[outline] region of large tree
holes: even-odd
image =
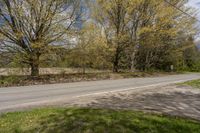
[[[77,17],[77,12],[79,4],[79,0],[18,0],[0,0],[0,33],[4,38],[1,44],[1,49],[5,49],[11,53],[20,55],[21,63],[25,63],[31,66],[31,76],[38,76],[39,74],[40,57],[45,54],[49,52],[53,46],[64,44],[64,39],[69,39],[68,35],[70,27],[73,25]]]

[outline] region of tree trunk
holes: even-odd
[[[118,62],[114,62],[113,67],[113,71],[114,73],[118,73],[119,72],[118,67]]]
[[[117,49],[115,56],[115,58],[113,64],[113,71],[114,73],[118,73],[119,71],[119,51]]]
[[[33,63],[32,65],[31,63],[31,76],[35,77],[38,76],[39,76],[39,64],[37,64]]]
[[[31,76],[35,77],[39,76],[39,59],[40,55],[39,54],[36,54],[32,55],[30,60],[31,72]]]
[[[138,40],[137,32],[138,28],[138,23],[136,23],[136,27],[134,29],[134,44],[136,45],[134,45],[131,57],[131,72],[135,72],[136,70],[135,65],[136,67],[136,55],[138,46],[137,48],[138,45],[139,47]]]
[[[133,52],[131,56],[131,72],[134,72],[135,70],[135,52]]]
[[[86,68],[85,63],[82,67],[82,74],[85,74],[86,72]]]

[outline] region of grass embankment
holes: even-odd
[[[131,78],[138,77],[144,77],[157,76],[170,74],[174,74],[176,73],[172,73],[160,72],[161,73],[155,72],[157,73],[149,72],[138,72],[128,73],[130,72],[124,73],[110,73],[106,72],[104,73],[87,73],[83,74],[81,73],[71,74],[67,74],[47,75],[43,75],[34,78],[30,76],[0,76],[0,87],[16,86],[33,85],[44,84],[63,83],[75,82],[84,81],[93,81],[98,80],[115,79]]]
[[[193,121],[177,118],[157,115],[145,114],[140,112],[126,111],[101,110],[101,109],[38,109],[40,110],[35,110],[28,112],[14,113],[10,113],[0,116],[0,133],[32,133],[36,132],[45,133],[106,133],[151,133],[200,133],[200,123]]]
[[[200,78],[199,80],[195,80],[183,83],[183,85],[188,85],[193,87],[196,88],[200,89]]]

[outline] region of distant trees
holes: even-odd
[[[85,69],[87,68],[104,69],[108,69],[112,68],[109,66],[111,65],[110,60],[110,54],[112,54],[111,49],[107,46],[106,39],[102,36],[100,27],[94,23],[90,22],[84,24],[82,30],[79,31],[78,38],[78,42],[76,46],[74,48],[70,49],[68,54],[66,55],[67,61],[68,62],[70,66],[75,67],[82,68],[83,71],[81,72],[85,73]]]
[[[76,17],[75,11],[79,9],[77,7],[79,1],[63,0],[0,0],[0,34],[4,36],[3,42],[1,45],[1,49],[4,48],[8,51],[14,54],[20,54],[21,58],[19,58],[21,63],[29,64],[31,68],[31,76],[38,76],[39,74],[40,57],[47,53],[51,50],[52,45],[58,45],[58,43],[63,43],[63,40],[67,38],[68,31],[75,21]]]
[[[194,44],[194,39],[193,37],[189,37],[185,39],[185,42],[183,42],[183,47],[177,50],[179,51],[176,51],[177,55],[179,55],[179,57],[182,57],[179,61],[178,65],[180,66],[178,67],[180,70],[191,71],[200,71],[200,53],[198,47],[197,49],[195,42]]]

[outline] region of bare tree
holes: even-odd
[[[73,0],[75,1],[69,0],[0,0],[0,34],[4,36],[3,43],[1,43],[1,49],[5,49],[13,53],[19,53],[24,56],[21,57],[23,63],[30,65],[31,69],[31,76],[38,76],[39,74],[40,57],[44,54],[48,53],[51,47],[59,44],[63,44],[64,38],[68,38],[67,36],[69,32],[77,17],[76,14],[79,5],[79,1]]]

